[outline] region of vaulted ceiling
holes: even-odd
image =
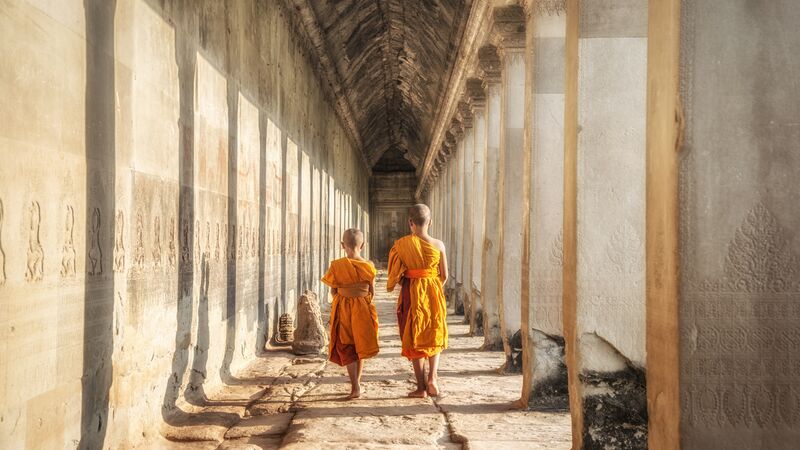
[[[301,12],[306,32],[312,34],[312,41],[327,77],[338,97],[339,109],[344,108],[364,150],[366,159],[374,171],[412,171],[423,161],[429,144],[432,127],[439,102],[447,83],[471,0],[293,0],[295,7]]]

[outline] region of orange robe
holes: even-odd
[[[446,303],[438,268],[441,256],[441,252],[431,244],[413,235],[408,235],[396,241],[389,254],[387,290],[392,292],[396,285],[402,282],[401,294],[398,300],[398,319],[402,344],[402,355],[410,359],[417,359],[436,355],[447,347],[448,332],[446,322]]]
[[[333,297],[330,322],[329,360],[343,366],[361,359],[365,359],[378,355],[378,321],[376,309],[372,301],[374,295],[368,292],[369,285],[376,275],[376,270],[371,262],[351,259],[345,257],[331,262],[329,269],[321,281],[332,288],[337,288],[337,292]]]

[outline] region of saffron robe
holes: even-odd
[[[401,293],[397,305],[398,320],[402,345],[402,355],[410,359],[417,359],[436,355],[447,347],[448,332],[446,322],[447,308],[439,271],[441,252],[431,244],[413,235],[408,235],[396,241],[389,254],[387,290],[392,292],[398,283],[402,283]]]
[[[369,292],[369,287],[376,274],[376,270],[371,262],[351,259],[345,257],[331,262],[329,269],[321,281],[332,288],[336,288],[338,292],[334,294],[330,320],[330,333],[329,356],[330,361],[343,366],[361,359],[365,359],[378,355],[378,319],[376,309],[372,302],[373,294]]]

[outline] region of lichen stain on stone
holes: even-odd
[[[531,332],[534,348],[534,366],[533,371],[534,385],[533,392],[529,400],[529,408],[537,410],[568,409],[568,385],[567,368],[564,361],[565,339],[561,336],[548,334],[533,328]]]
[[[647,449],[647,425],[648,421],[645,374],[644,370],[630,367],[625,370],[609,373],[591,371],[581,372],[580,379],[584,389],[583,409],[584,423],[584,449],[588,450],[613,448],[628,449]]]

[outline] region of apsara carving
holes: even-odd
[[[28,248],[26,269],[26,273],[25,277],[28,282],[34,282],[43,280],[43,258],[44,254],[40,239],[41,212],[39,203],[34,201],[28,208],[29,218],[29,225]]]
[[[102,267],[102,250],[100,241],[101,225],[101,214],[99,208],[94,208],[92,213],[91,226],[91,231],[89,257],[89,269],[88,274],[92,276],[101,275],[103,270]]]
[[[118,210],[116,214],[115,223],[115,241],[113,255],[114,260],[113,271],[117,273],[125,272],[125,258],[124,235],[124,228],[125,224],[124,219],[124,214],[122,210]]]
[[[76,253],[74,245],[74,208],[68,204],[66,208],[64,243],[62,253],[62,265],[60,273],[62,277],[71,277],[76,275],[76,269],[75,265],[76,259]]]

